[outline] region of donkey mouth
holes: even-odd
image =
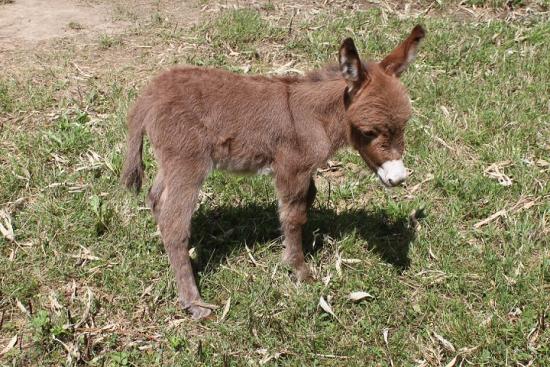
[[[394,160],[390,161],[387,161],[378,168],[376,172],[381,182],[387,187],[394,187],[399,185],[405,181],[407,177],[407,172],[402,160]]]

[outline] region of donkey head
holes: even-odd
[[[411,105],[406,89],[400,81],[399,76],[415,58],[418,45],[426,33],[421,26],[417,25],[405,41],[380,62],[363,63],[360,59],[355,46],[351,38],[344,40],[339,52],[340,69],[347,84],[345,95],[346,113],[345,118],[349,124],[348,139],[353,147],[358,150],[361,156],[368,166],[376,173],[385,186],[391,187],[398,185],[406,179],[407,173],[402,160],[404,149],[404,128],[411,115]]]

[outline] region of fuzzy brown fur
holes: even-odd
[[[130,111],[128,121],[128,150],[121,180],[128,187],[139,191],[143,180],[142,145],[144,133],[148,136],[160,168],[148,196],[148,203],[159,225],[163,241],[176,277],[180,302],[196,319],[210,315],[210,309],[202,303],[194,278],[188,251],[191,219],[201,185],[212,169],[222,169],[235,172],[272,171],[279,201],[279,212],[285,243],[283,260],[293,267],[299,280],[309,280],[311,276],[302,251],[302,227],[307,219],[307,209],[313,201],[316,191],[312,177],[318,167],[324,164],[340,148],[350,144],[357,149],[369,167],[374,171],[386,161],[401,159],[404,147],[404,129],[411,112],[409,98],[398,77],[414,57],[418,43],[425,35],[418,25],[408,38],[381,63],[362,63],[351,39],[345,40],[340,49],[338,65],[325,68],[302,77],[283,77],[243,76],[219,70],[198,68],[176,68],[160,74],[145,88]]]

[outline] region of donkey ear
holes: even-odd
[[[348,92],[353,93],[357,91],[366,78],[366,74],[354,43],[351,38],[348,38],[343,41],[339,51],[339,63],[342,74],[348,85]]]
[[[409,36],[395,49],[385,58],[380,63],[387,73],[399,77],[401,74],[415,58],[418,46],[420,42],[425,36],[425,30],[420,25],[416,25]]]

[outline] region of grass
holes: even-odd
[[[256,42],[264,42],[267,38],[280,32],[278,27],[271,25],[268,21],[264,20],[257,11],[250,9],[241,9],[239,10],[232,10],[225,12],[220,16],[216,18],[211,22],[207,23],[201,30],[204,31],[211,30],[211,36],[214,46],[221,46],[227,44],[232,47],[239,48],[244,48]]]
[[[102,34],[99,39],[99,43],[101,48],[106,49],[113,47],[119,44],[120,40],[110,35],[104,34]]]
[[[78,31],[84,29],[84,26],[81,24],[77,22],[72,21],[68,23],[68,26],[70,29]]]
[[[0,80],[0,224],[13,229],[14,241],[0,237],[0,350],[16,342],[0,359],[0,365],[88,365],[93,366],[194,365],[361,366],[546,365],[550,363],[548,317],[550,270],[550,127],[548,103],[550,71],[550,23],[542,12],[517,10],[507,21],[490,9],[509,11],[498,1],[466,8],[482,12],[480,17],[457,15],[461,8],[437,3],[437,16],[400,13],[399,8],[336,9],[326,6],[299,13],[288,27],[294,11],[271,2],[259,10],[218,10],[216,3],[201,4],[210,10],[192,30],[184,30],[168,9],[156,8],[156,14],[118,36],[101,36],[83,46],[76,38],[52,43],[33,51],[15,53],[1,62],[8,72]],[[296,285],[287,269],[279,264],[281,245],[274,192],[269,177],[237,177],[216,172],[207,181],[194,219],[192,241],[201,290],[206,301],[220,305],[213,320],[195,323],[178,307],[172,275],[154,223],[144,206],[144,194],[136,197],[124,191],[118,183],[124,148],[126,111],[141,87],[156,72],[179,62],[222,67],[233,71],[271,72],[292,61],[292,69],[305,70],[334,60],[339,41],[351,33],[363,54],[377,60],[384,56],[419,21],[429,32],[415,63],[403,77],[413,101],[414,115],[408,126],[406,164],[414,171],[406,187],[385,191],[354,152],[346,150],[334,157],[334,168],[316,175],[319,195],[306,226],[304,243],[318,282],[311,285]],[[355,303],[346,298],[353,291],[366,291],[374,297]],[[147,184],[154,175],[155,164],[146,148]],[[337,320],[319,307],[320,296],[330,304]],[[502,210],[506,212],[481,226],[474,226]],[[545,3],[532,3],[533,9],[544,9]],[[509,187],[498,183],[510,177]],[[419,221],[409,219],[414,211]]]

